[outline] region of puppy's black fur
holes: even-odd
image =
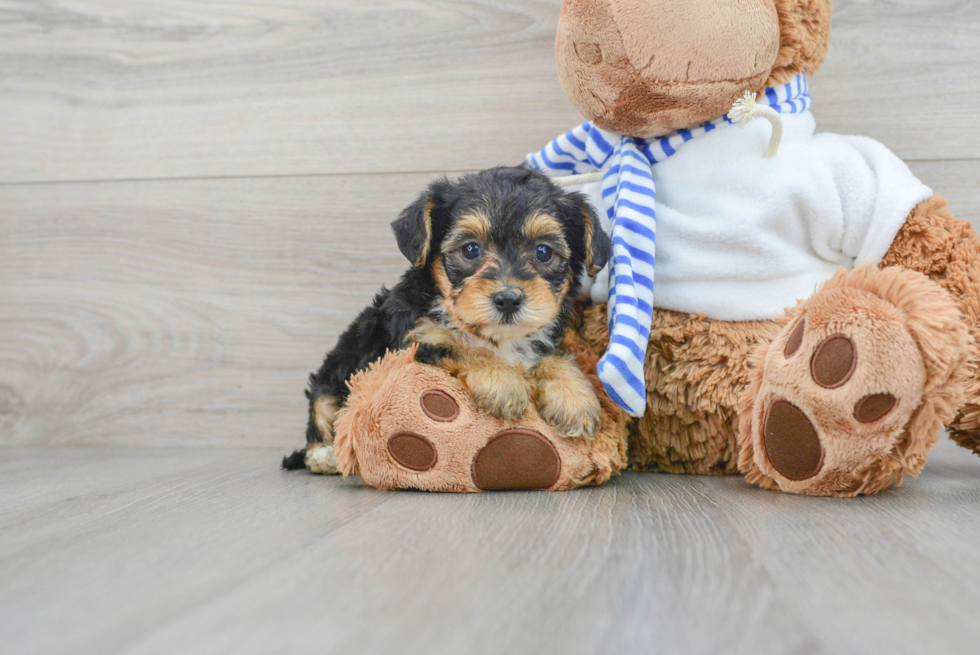
[[[311,375],[307,395],[311,406],[306,438],[310,444],[323,441],[314,419],[314,405],[322,396],[330,396],[339,407],[348,397],[347,379],[391,350],[407,347],[406,336],[423,316],[445,323],[448,317],[440,305],[441,293],[433,272],[436,266],[453,287],[474,271],[466,270],[467,262],[442,252],[444,240],[461,218],[476,213],[487,218],[489,233],[487,239],[496,249],[498,265],[481,274],[492,283],[503,276],[522,279],[535,275],[544,278],[557,294],[560,288],[562,305],[553,322],[530,345],[539,356],[550,353],[561,340],[574,299],[578,296],[580,274],[587,269],[593,275],[606,263],[611,245],[584,195],[563,191],[542,174],[524,167],[498,167],[452,180],[445,178],[436,181],[391,224],[400,250],[414,264],[391,290],[384,288],[340,337],[335,348],[328,353],[320,369]],[[568,254],[546,266],[517,265],[528,237],[521,231],[528,217],[542,214],[555,218],[561,226]],[[430,364],[452,354],[423,344],[415,359]],[[283,467],[291,469],[304,467],[304,449],[283,460]]]

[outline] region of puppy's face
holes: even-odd
[[[460,330],[496,343],[533,336],[565,315],[579,287],[578,277],[585,268],[594,274],[605,264],[611,246],[584,196],[561,191],[544,176],[523,168],[496,168],[452,181],[439,180],[393,225],[403,252],[418,266],[429,269],[445,313]]]
[[[557,217],[530,208],[511,214],[490,211],[490,207],[477,206],[455,219],[440,248],[440,256],[433,264],[433,275],[448,315],[457,326],[480,337],[499,343],[532,335],[554,322],[561,313],[576,276],[569,261],[571,255],[565,230]]]

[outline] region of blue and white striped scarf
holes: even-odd
[[[652,319],[656,234],[656,195],[652,167],[670,157],[687,142],[702,135],[736,122],[728,114],[690,129],[682,129],[662,137],[646,139],[611,133],[587,122],[558,137],[539,152],[528,155],[528,164],[550,176],[576,175],[602,171],[602,196],[610,223],[613,246],[608,296],[609,346],[598,365],[598,375],[610,397],[633,416],[643,416],[646,400],[643,368]],[[805,76],[800,74],[784,85],[766,88],[760,104],[771,107],[780,113],[801,113],[812,105]]]

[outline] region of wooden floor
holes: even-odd
[[[980,637],[980,571],[976,566],[980,530],[980,459],[943,442],[921,478],[873,499],[809,499],[753,489],[740,479],[625,473],[603,488],[561,493],[507,492],[474,495],[380,492],[332,478],[276,470],[276,450],[213,448],[8,448],[0,462],[0,624],[4,653],[554,653],[774,653],[975,653]]]
[[[383,283],[391,284],[405,267],[387,225],[437,175],[515,162],[581,120],[558,84],[553,52],[559,0],[0,0],[0,653],[394,652],[725,653],[975,653],[980,642],[980,574],[975,573],[980,533],[980,460],[942,443],[920,480],[876,498],[842,501],[798,498],[753,490],[740,480],[626,474],[601,490],[461,496],[378,492],[333,479],[280,472],[277,459],[302,439],[305,416],[304,381],[338,333]],[[811,84],[819,130],[876,137],[896,152],[962,216],[980,226],[980,3],[964,0],[835,0],[831,56]]]

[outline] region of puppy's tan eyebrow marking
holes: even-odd
[[[484,213],[474,212],[463,216],[458,220],[444,240],[444,250],[453,250],[462,245],[466,240],[475,239],[487,243],[490,227],[490,220]]]
[[[524,234],[528,239],[532,240],[544,237],[549,237],[562,236],[562,227],[558,220],[549,214],[541,213],[535,213],[526,220],[523,227]]]
[[[551,215],[543,213],[536,213],[527,219],[523,227],[523,233],[529,241],[544,239],[548,240],[562,256],[567,257],[569,254],[561,223]]]

